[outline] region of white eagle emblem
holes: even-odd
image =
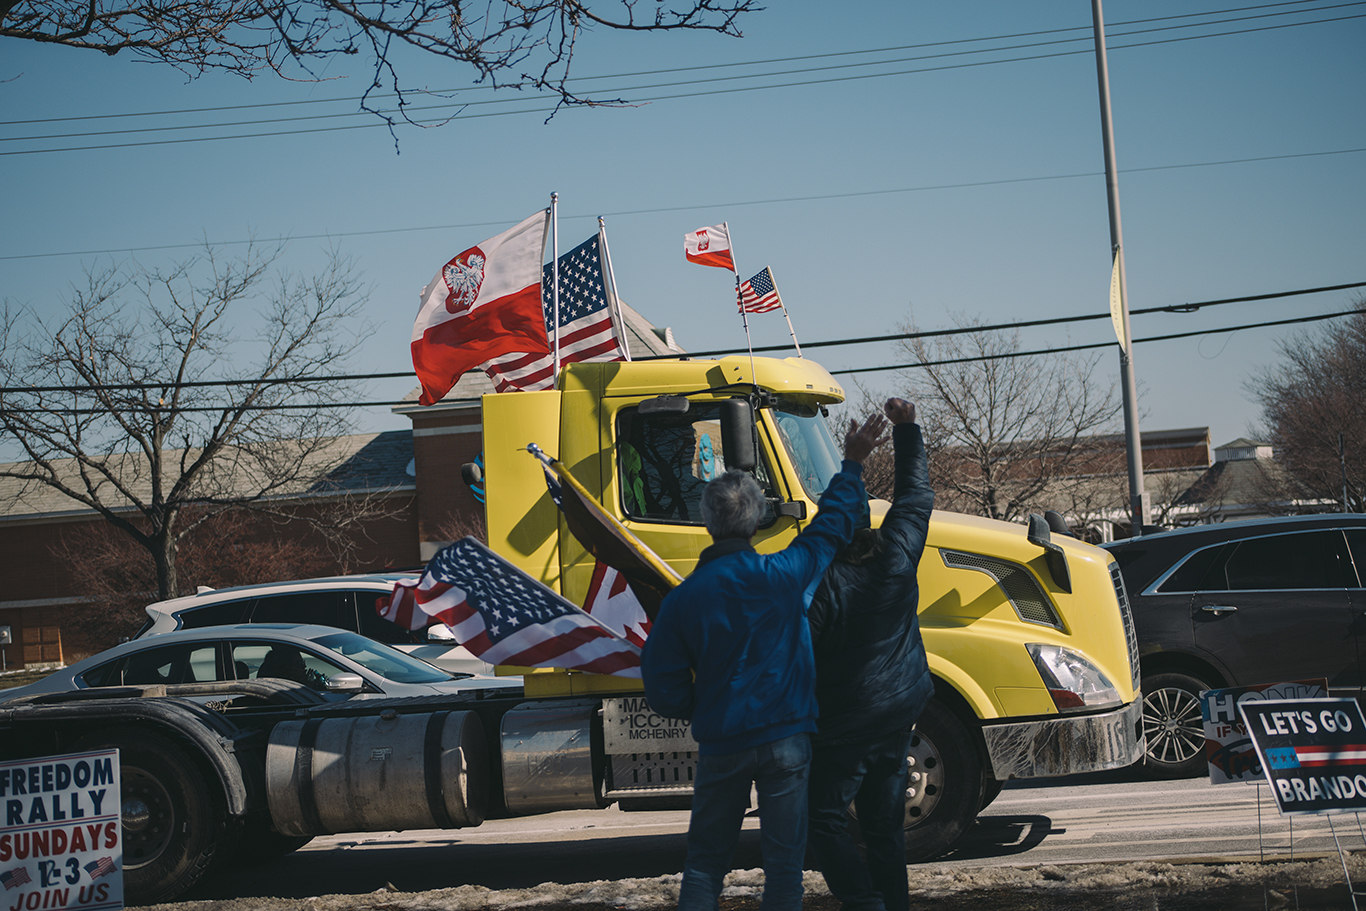
[[[447,311],[456,314],[469,309],[477,299],[484,277],[485,256],[476,248],[462,254],[449,262],[443,269],[443,280],[449,290],[445,304]]]

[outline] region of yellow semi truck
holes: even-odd
[[[1104,550],[1051,531],[1038,516],[1028,526],[935,511],[920,569],[920,622],[937,691],[912,739],[906,815],[908,859],[928,860],[953,846],[1008,779],[1058,776],[1127,766],[1143,756],[1136,636],[1118,567]],[[820,495],[840,464],[840,451],[826,422],[826,407],[844,401],[844,390],[825,369],[810,360],[731,357],[564,365],[556,390],[484,397],[484,476],[490,546],[576,603],[582,603],[596,562],[569,530],[549,497],[539,463],[525,452],[531,442],[557,458],[602,506],[681,575],[686,575],[709,542],[698,505],[705,482],[729,466],[751,470],[772,506],[754,541],[761,553],[783,548],[815,513]],[[555,761],[561,779],[548,791],[572,790],[599,805],[617,799],[627,808],[673,805],[689,794],[695,748],[684,724],[650,712],[638,682],[575,672],[502,668],[525,676],[526,695],[545,714],[544,729],[572,731],[592,746],[571,773],[550,749],[530,752],[528,760]],[[528,804],[557,808],[561,797],[527,793]],[[873,502],[874,524],[889,504]]]

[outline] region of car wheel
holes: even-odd
[[[140,905],[170,901],[184,892],[211,871],[235,847],[238,828],[230,824],[223,802],[205,783],[204,776],[179,746],[165,737],[129,729],[95,734],[78,744],[79,751],[118,748],[120,759],[123,870],[127,902]]]
[[[905,829],[906,856],[909,863],[928,861],[949,851],[968,831],[983,805],[986,794],[986,780],[982,758],[972,731],[951,710],[935,699],[931,699],[917,722],[908,753],[909,775],[907,790]]]
[[[1193,777],[1206,773],[1205,737],[1198,693],[1210,687],[1199,679],[1181,673],[1159,673],[1143,679],[1143,728],[1147,743],[1143,769],[1150,777],[1168,779]]]

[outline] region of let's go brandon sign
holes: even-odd
[[[1238,705],[1282,815],[1366,812],[1366,724],[1359,705],[1352,699],[1312,699],[1249,701]]]

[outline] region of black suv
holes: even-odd
[[[1327,514],[1231,522],[1156,533],[1103,545],[1118,561],[1128,593],[1138,636],[1147,745],[1146,770],[1158,777],[1189,777],[1205,773],[1204,738],[1198,692],[1204,689],[1325,678],[1332,696],[1363,696],[1366,630],[1366,514]]]

